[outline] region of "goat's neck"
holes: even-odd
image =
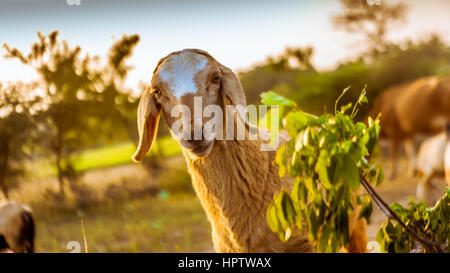
[[[273,168],[274,153],[264,152],[260,151],[260,142],[247,140],[229,140],[227,141],[216,141],[211,152],[207,157],[194,159],[189,156],[185,150],[185,156],[190,174],[191,174],[193,186],[205,209],[210,219],[219,217],[223,221],[236,217],[242,217],[242,211],[250,209],[260,211],[265,210],[267,204],[274,194],[274,182],[270,183],[269,178],[270,169]]]

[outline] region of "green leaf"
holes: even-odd
[[[304,209],[305,203],[306,205],[307,191],[305,185],[299,180],[297,180],[294,185],[291,192],[291,197],[297,212],[297,214],[299,214],[301,209]]]
[[[260,96],[263,104],[270,105],[276,105],[285,106],[296,107],[296,103],[293,101],[282,96],[271,91],[267,91],[269,92],[262,92]]]
[[[288,132],[289,136],[294,139],[296,139],[298,132],[299,132],[309,126],[317,125],[318,123],[318,119],[316,116],[300,111],[296,112],[292,112],[287,115],[283,120],[283,123],[285,128]]]
[[[361,199],[361,209],[358,218],[365,218],[368,222],[369,220],[373,210],[372,199],[368,196],[366,196]]]
[[[376,183],[375,185],[377,186],[381,184],[384,179],[384,173],[383,169],[380,168],[379,172],[378,173]]]
[[[377,232],[376,236],[376,240],[379,244],[380,246],[380,252],[385,253],[386,251],[386,247],[385,249],[386,243],[385,245],[386,239],[385,241],[386,236],[385,235],[383,225]]]
[[[369,116],[369,126],[368,131],[370,139],[368,141],[366,146],[369,153],[373,152],[373,151],[375,148],[378,141],[380,129],[379,120],[377,120],[373,121]]]
[[[355,190],[359,187],[359,171],[357,166],[353,159],[348,155],[344,155],[343,157],[342,155],[342,164],[339,169],[338,167],[336,170],[339,174],[338,174],[342,179],[344,183],[352,189]]]
[[[326,248],[327,249],[330,237],[332,231],[330,226],[325,226],[319,238],[318,249],[319,252],[326,252]]]
[[[328,162],[328,152],[325,150],[321,150],[317,163],[315,167],[315,171],[318,173],[320,181],[321,181],[324,186],[329,190],[332,186],[328,176],[328,172],[327,168]]]
[[[297,136],[295,144],[295,149],[296,151],[300,151],[303,147],[305,131],[301,131]]]
[[[286,218],[286,214],[284,210],[283,212],[282,201],[283,197],[282,194],[278,194],[275,198],[275,203],[277,219],[279,219],[282,229],[284,229],[284,230],[290,226]]]
[[[340,207],[338,214],[337,221],[338,219],[338,228],[340,236],[340,240],[341,244],[345,246],[349,244],[350,238],[348,227],[349,224],[348,219],[348,213],[346,208],[344,207]]]
[[[360,95],[357,102],[358,104],[367,103],[368,103],[368,100],[366,96],[366,91],[365,91],[367,86],[368,85],[366,85]]]
[[[304,178],[304,184],[308,190],[310,194],[313,194],[315,191],[315,184],[313,178],[309,176],[308,176]]]
[[[283,144],[277,151],[275,159],[275,161],[278,165],[279,171],[279,177],[281,177],[281,178],[285,176],[287,171],[286,160],[287,160],[286,149],[286,144]]]
[[[272,200],[268,207],[266,214],[266,220],[270,228],[273,232],[279,232],[280,229],[281,231],[281,226],[279,221],[277,217],[277,211],[274,202],[274,200]]]
[[[296,213],[294,207],[293,203],[290,197],[287,193],[283,191],[281,194],[281,206],[283,213],[284,217],[286,220],[289,226],[292,226],[295,222]]]
[[[341,108],[340,112],[343,114],[353,106],[353,105],[352,103],[348,103],[348,104],[341,106]]]
[[[394,212],[400,216],[404,216],[407,212],[407,211],[402,205],[397,202],[393,203],[390,207]]]
[[[338,252],[338,243],[336,238],[336,234],[334,233],[330,233],[329,246],[328,244],[327,252],[331,253],[335,253]]]
[[[307,217],[307,221],[309,229],[309,236],[310,241],[316,240],[318,236],[317,234],[319,226],[317,220],[317,216],[314,210],[310,208],[308,211]]]
[[[295,223],[300,233],[301,233],[303,228],[302,215],[302,210],[304,209],[306,201],[306,189],[304,185],[301,181],[297,180],[294,185],[291,192],[291,197],[296,214],[295,221]]]

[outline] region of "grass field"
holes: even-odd
[[[84,239],[81,227],[81,220],[83,223],[89,252],[213,252],[210,227],[203,209],[191,186],[190,177],[187,172],[185,163],[181,155],[176,156],[160,158],[164,168],[157,171],[149,171],[140,164],[124,164],[88,170],[75,185],[66,188],[66,196],[63,201],[58,194],[56,179],[52,176],[43,179],[26,181],[11,192],[11,199],[31,206],[34,212],[37,230],[36,235],[36,252],[69,252],[68,243],[74,241],[80,244],[82,252],[84,249]],[[126,145],[108,151],[96,150],[89,152],[98,157],[107,155],[112,150],[126,150]]]
[[[80,243],[82,252],[84,252],[84,240],[81,228],[82,218],[89,252],[204,252],[212,250],[209,224],[206,219],[205,214],[196,196],[192,194],[180,193],[163,198],[156,196],[149,196],[121,202],[105,202],[85,210],[68,211],[64,213],[50,214],[38,218],[36,248],[38,252],[71,252],[67,247],[68,242],[75,241]]]
[[[124,143],[96,148],[88,149],[79,153],[75,158],[75,169],[82,172],[87,170],[106,167],[130,163],[132,162],[131,157],[134,153],[136,148],[132,142],[126,142]],[[181,153],[181,149],[177,141],[169,136],[158,138],[148,155],[148,157],[160,152],[165,156],[173,156]],[[56,169],[53,162],[43,159],[39,159],[28,164],[28,169],[34,169],[38,170],[37,173],[32,174],[41,178],[54,175],[56,174]]]

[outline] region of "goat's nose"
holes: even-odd
[[[187,141],[190,145],[195,146],[203,143],[203,139],[199,140],[191,139],[193,140],[187,140]]]
[[[193,149],[197,147],[202,147],[204,143],[203,142],[205,141],[201,140],[188,140],[184,139],[186,140],[181,140],[180,143],[183,147],[189,149]]]

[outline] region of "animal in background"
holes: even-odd
[[[16,253],[34,253],[35,224],[31,210],[27,207],[14,202],[5,202],[0,205],[0,252],[2,251],[9,250]]]
[[[253,140],[247,139],[237,140],[236,135],[230,140],[224,137],[218,138],[229,129],[227,125],[230,120],[225,120],[223,132],[215,131],[216,136],[211,139],[190,140],[173,132],[172,134],[180,143],[192,179],[192,183],[211,224],[214,249],[219,252],[310,252],[314,250],[306,235],[295,232],[286,243],[282,243],[276,234],[272,232],[266,222],[266,210],[275,193],[292,186],[292,181],[286,177],[280,178],[278,174],[278,167],[274,162],[276,151],[261,151],[262,139]],[[217,106],[223,110],[228,106],[246,106],[246,98],[239,79],[230,69],[221,64],[205,51],[194,49],[187,49],[169,54],[160,60],[154,72],[150,85],[141,97],[138,109],[138,127],[140,139],[133,161],[142,161],[154,141],[161,111],[170,129],[177,120],[170,114],[176,105],[186,105],[190,110],[190,114],[195,113],[194,106],[195,97],[201,97],[203,110],[209,106]],[[354,212],[349,224],[350,236],[350,245],[347,250],[355,252],[365,252],[367,244],[364,219],[358,219],[358,207]],[[196,130],[203,130],[208,119],[201,119],[191,127],[191,134]],[[234,113],[231,119],[235,125],[243,118]],[[253,126],[245,122],[246,136]],[[195,117],[184,114],[183,118],[193,121]],[[288,140],[282,137],[280,142]]]
[[[393,86],[387,89],[378,96],[369,115],[375,118],[380,112],[381,137],[386,137],[390,142],[391,174],[391,178],[395,178],[397,171],[397,161],[399,144],[404,143],[410,166],[408,173],[413,174],[415,170],[416,158],[413,142],[413,138],[420,134],[430,135],[435,134],[443,130],[447,122],[450,122],[450,76],[441,77],[435,76],[425,77],[406,83]]]
[[[450,124],[446,124],[446,130],[424,141],[420,147],[417,159],[417,169],[420,179],[417,188],[416,196],[421,199],[431,206],[442,194],[435,196],[435,190],[432,182],[434,178],[443,178],[445,175],[447,182],[447,186],[450,187]]]

